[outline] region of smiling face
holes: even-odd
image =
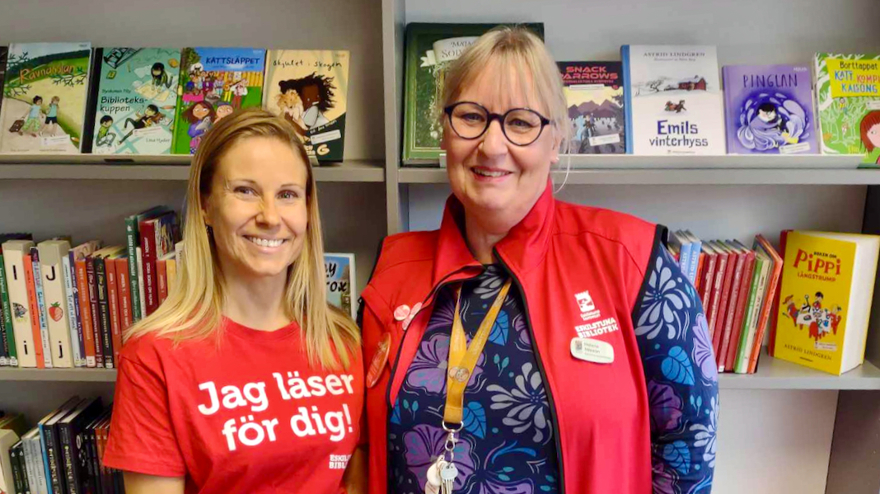
[[[526,146],[513,145],[503,134],[500,122],[494,120],[481,137],[471,140],[462,139],[451,129],[448,118],[444,122],[444,132],[440,147],[446,151],[449,181],[454,194],[463,204],[467,213],[508,225],[516,224],[528,213],[547,186],[551,164],[558,160],[558,133],[552,124],[545,127],[536,141]],[[497,61],[481,71],[471,83],[464,86],[453,102],[466,101],[478,103],[493,113],[502,114],[513,108],[530,108],[547,117],[548,110],[539,100],[533,88],[531,78],[522,79],[513,68],[503,68]]]
[[[305,240],[308,222],[308,212],[306,194],[308,179],[306,165],[291,145],[277,138],[249,137],[237,142],[221,157],[212,181],[210,195],[202,201],[206,224],[212,227],[218,260],[225,277],[229,280],[252,281],[275,278],[280,282],[286,281],[287,270],[299,256]]]
[[[198,104],[193,108],[192,113],[193,115],[200,120],[203,119],[210,114],[210,110],[203,105]]]
[[[307,110],[320,101],[320,97],[319,88],[315,85],[307,85],[302,90],[302,100],[304,108]]]

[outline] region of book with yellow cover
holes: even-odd
[[[788,234],[786,243],[775,348],[775,357],[826,372],[839,375],[856,367],[863,362],[880,242],[880,236],[835,233],[796,231]]]

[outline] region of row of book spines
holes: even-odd
[[[63,266],[57,266],[64,274],[70,339],[62,338],[52,341],[47,328],[47,309],[42,288],[42,277],[38,248],[34,247],[23,259],[30,313],[35,316],[31,318],[36,366],[40,368],[53,367],[112,367],[118,360],[122,345],[122,332],[138,320],[132,309],[135,299],[129,274],[129,260],[123,256],[88,255],[74,259],[74,251],[69,251],[69,257],[62,257]],[[176,262],[174,258],[155,260],[155,271],[145,278],[155,285],[156,307],[166,298],[170,284],[176,277]],[[0,358],[0,365],[18,365],[17,359],[10,358],[9,349],[15,349],[11,320],[9,325],[3,325],[6,358]],[[0,278],[1,292],[6,290],[6,281]],[[4,304],[4,312],[9,307],[8,300]],[[122,251],[121,247],[109,250]]]
[[[110,409],[99,414],[91,423],[77,424],[68,420],[51,426],[42,424],[26,434],[6,452],[0,454],[8,454],[13,476],[11,480],[16,494],[38,493],[59,494],[112,494],[124,492],[121,472],[104,466],[102,461],[103,453],[109,436],[110,418]]]
[[[692,280],[703,305],[719,372],[754,373],[757,367],[757,363],[779,282],[781,271],[781,259],[766,239],[759,235],[752,250],[737,241],[714,241],[704,242],[698,239],[693,247],[699,250],[698,257],[689,256],[686,276]],[[678,258],[684,257],[678,252]]]

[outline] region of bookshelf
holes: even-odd
[[[89,0],[74,0],[47,6],[31,2],[0,5],[0,42],[89,40],[96,46],[156,44],[153,27],[143,21],[160,12],[170,12],[161,28],[163,45],[242,46],[350,49],[352,54],[345,162],[317,168],[327,250],[356,253],[360,288],[367,282],[380,238],[390,233],[436,227],[448,188],[445,169],[400,167],[403,64],[403,27],[409,22],[544,21],[547,45],[558,60],[615,60],[621,43],[716,44],[720,64],[806,63],[815,51],[859,52],[880,47],[880,4],[874,0],[781,0],[769,3],[758,1],[619,0],[615,2],[547,0],[538,9],[529,1],[305,0],[296,4],[275,0],[248,4],[248,15],[235,16],[236,29],[222,29],[243,6],[233,0],[210,0],[183,10],[175,0],[120,1],[112,9],[96,10]],[[880,172],[854,169],[853,158],[820,156],[758,158],[751,156],[685,157],[571,156],[572,169],[559,196],[565,200],[620,210],[677,228],[687,227],[708,238],[725,236],[747,240],[759,232],[773,240],[783,227],[880,233]],[[880,447],[880,328],[876,302],[865,365],[842,376],[831,376],[763,356],[756,376],[721,376],[722,406],[715,493],[876,493],[880,488],[880,464],[873,455]],[[34,156],[0,155],[0,224],[3,230],[29,230],[39,238],[65,233],[117,243],[123,239],[122,216],[159,203],[182,205],[190,157],[180,156],[121,158],[108,163],[102,156]],[[112,396],[115,369],[0,369],[0,408],[20,409],[33,421],[71,394]],[[565,173],[556,170],[553,182],[561,185]]]

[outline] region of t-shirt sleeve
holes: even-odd
[[[127,358],[123,354],[119,365],[109,440],[103,459],[105,465],[112,468],[157,476],[179,477],[186,475],[186,467],[171,422],[165,378],[159,365],[147,363],[135,358]]]
[[[716,451],[716,432],[719,407],[717,366],[701,302],[693,286],[657,237],[651,254],[641,296],[633,313],[633,321],[644,368],[648,395],[652,445],[652,467],[654,492],[709,492],[713,479]]]

